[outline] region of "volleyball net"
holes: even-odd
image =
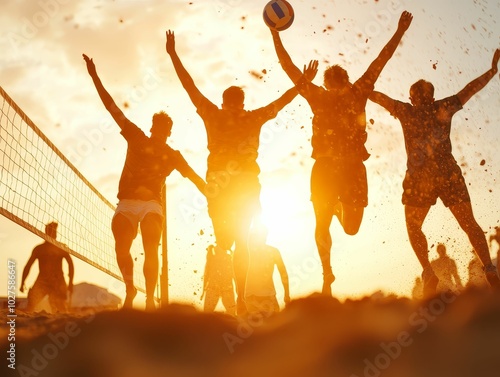
[[[115,208],[74,166],[13,101],[0,86],[0,214],[35,234],[67,251],[74,256],[115,278],[123,281],[116,260],[113,235],[111,229],[111,221]],[[142,268],[144,259],[140,237],[136,238],[131,251],[135,261],[134,278],[135,284],[140,291],[145,292],[145,284]],[[45,225],[51,222],[58,222],[57,240],[45,235]]]

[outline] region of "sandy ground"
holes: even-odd
[[[9,368],[9,327],[6,309],[2,311],[1,337],[2,361],[1,370],[19,376],[228,376],[272,376],[421,377],[487,377],[500,376],[500,294],[484,290],[468,290],[459,295],[446,293],[421,301],[377,294],[363,299],[340,302],[334,298],[315,296],[294,300],[283,312],[271,317],[253,316],[243,319],[232,318],[223,314],[204,314],[191,307],[174,304],[152,313],[135,310],[119,310],[94,313],[87,311],[62,315],[17,313],[15,329],[15,369]]]

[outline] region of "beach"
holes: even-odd
[[[343,376],[352,377],[371,376],[426,377],[499,376],[500,363],[500,295],[487,290],[469,289],[458,295],[447,291],[425,300],[413,300],[406,297],[388,296],[378,293],[363,298],[341,301],[315,294],[294,300],[280,313],[269,317],[254,315],[244,318],[236,318],[220,313],[203,313],[189,305],[171,304],[154,312],[137,310],[87,311],[66,314],[28,313],[19,312],[16,319],[15,369],[8,368],[8,360],[3,359],[2,369],[19,376],[238,376]],[[2,321],[2,349],[9,348],[7,340],[8,326]]]

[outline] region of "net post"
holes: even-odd
[[[162,208],[164,220],[164,228],[162,234],[161,250],[162,262],[162,266],[160,278],[160,290],[161,294],[160,299],[160,306],[163,307],[168,305],[169,298],[168,295],[168,260],[167,229],[167,214],[166,187],[166,183],[162,190]]]

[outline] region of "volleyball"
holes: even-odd
[[[264,8],[263,15],[264,20],[267,26],[278,31],[282,31],[290,27],[293,22],[294,18],[294,11],[291,5],[287,1],[283,0],[273,0],[268,2]]]

